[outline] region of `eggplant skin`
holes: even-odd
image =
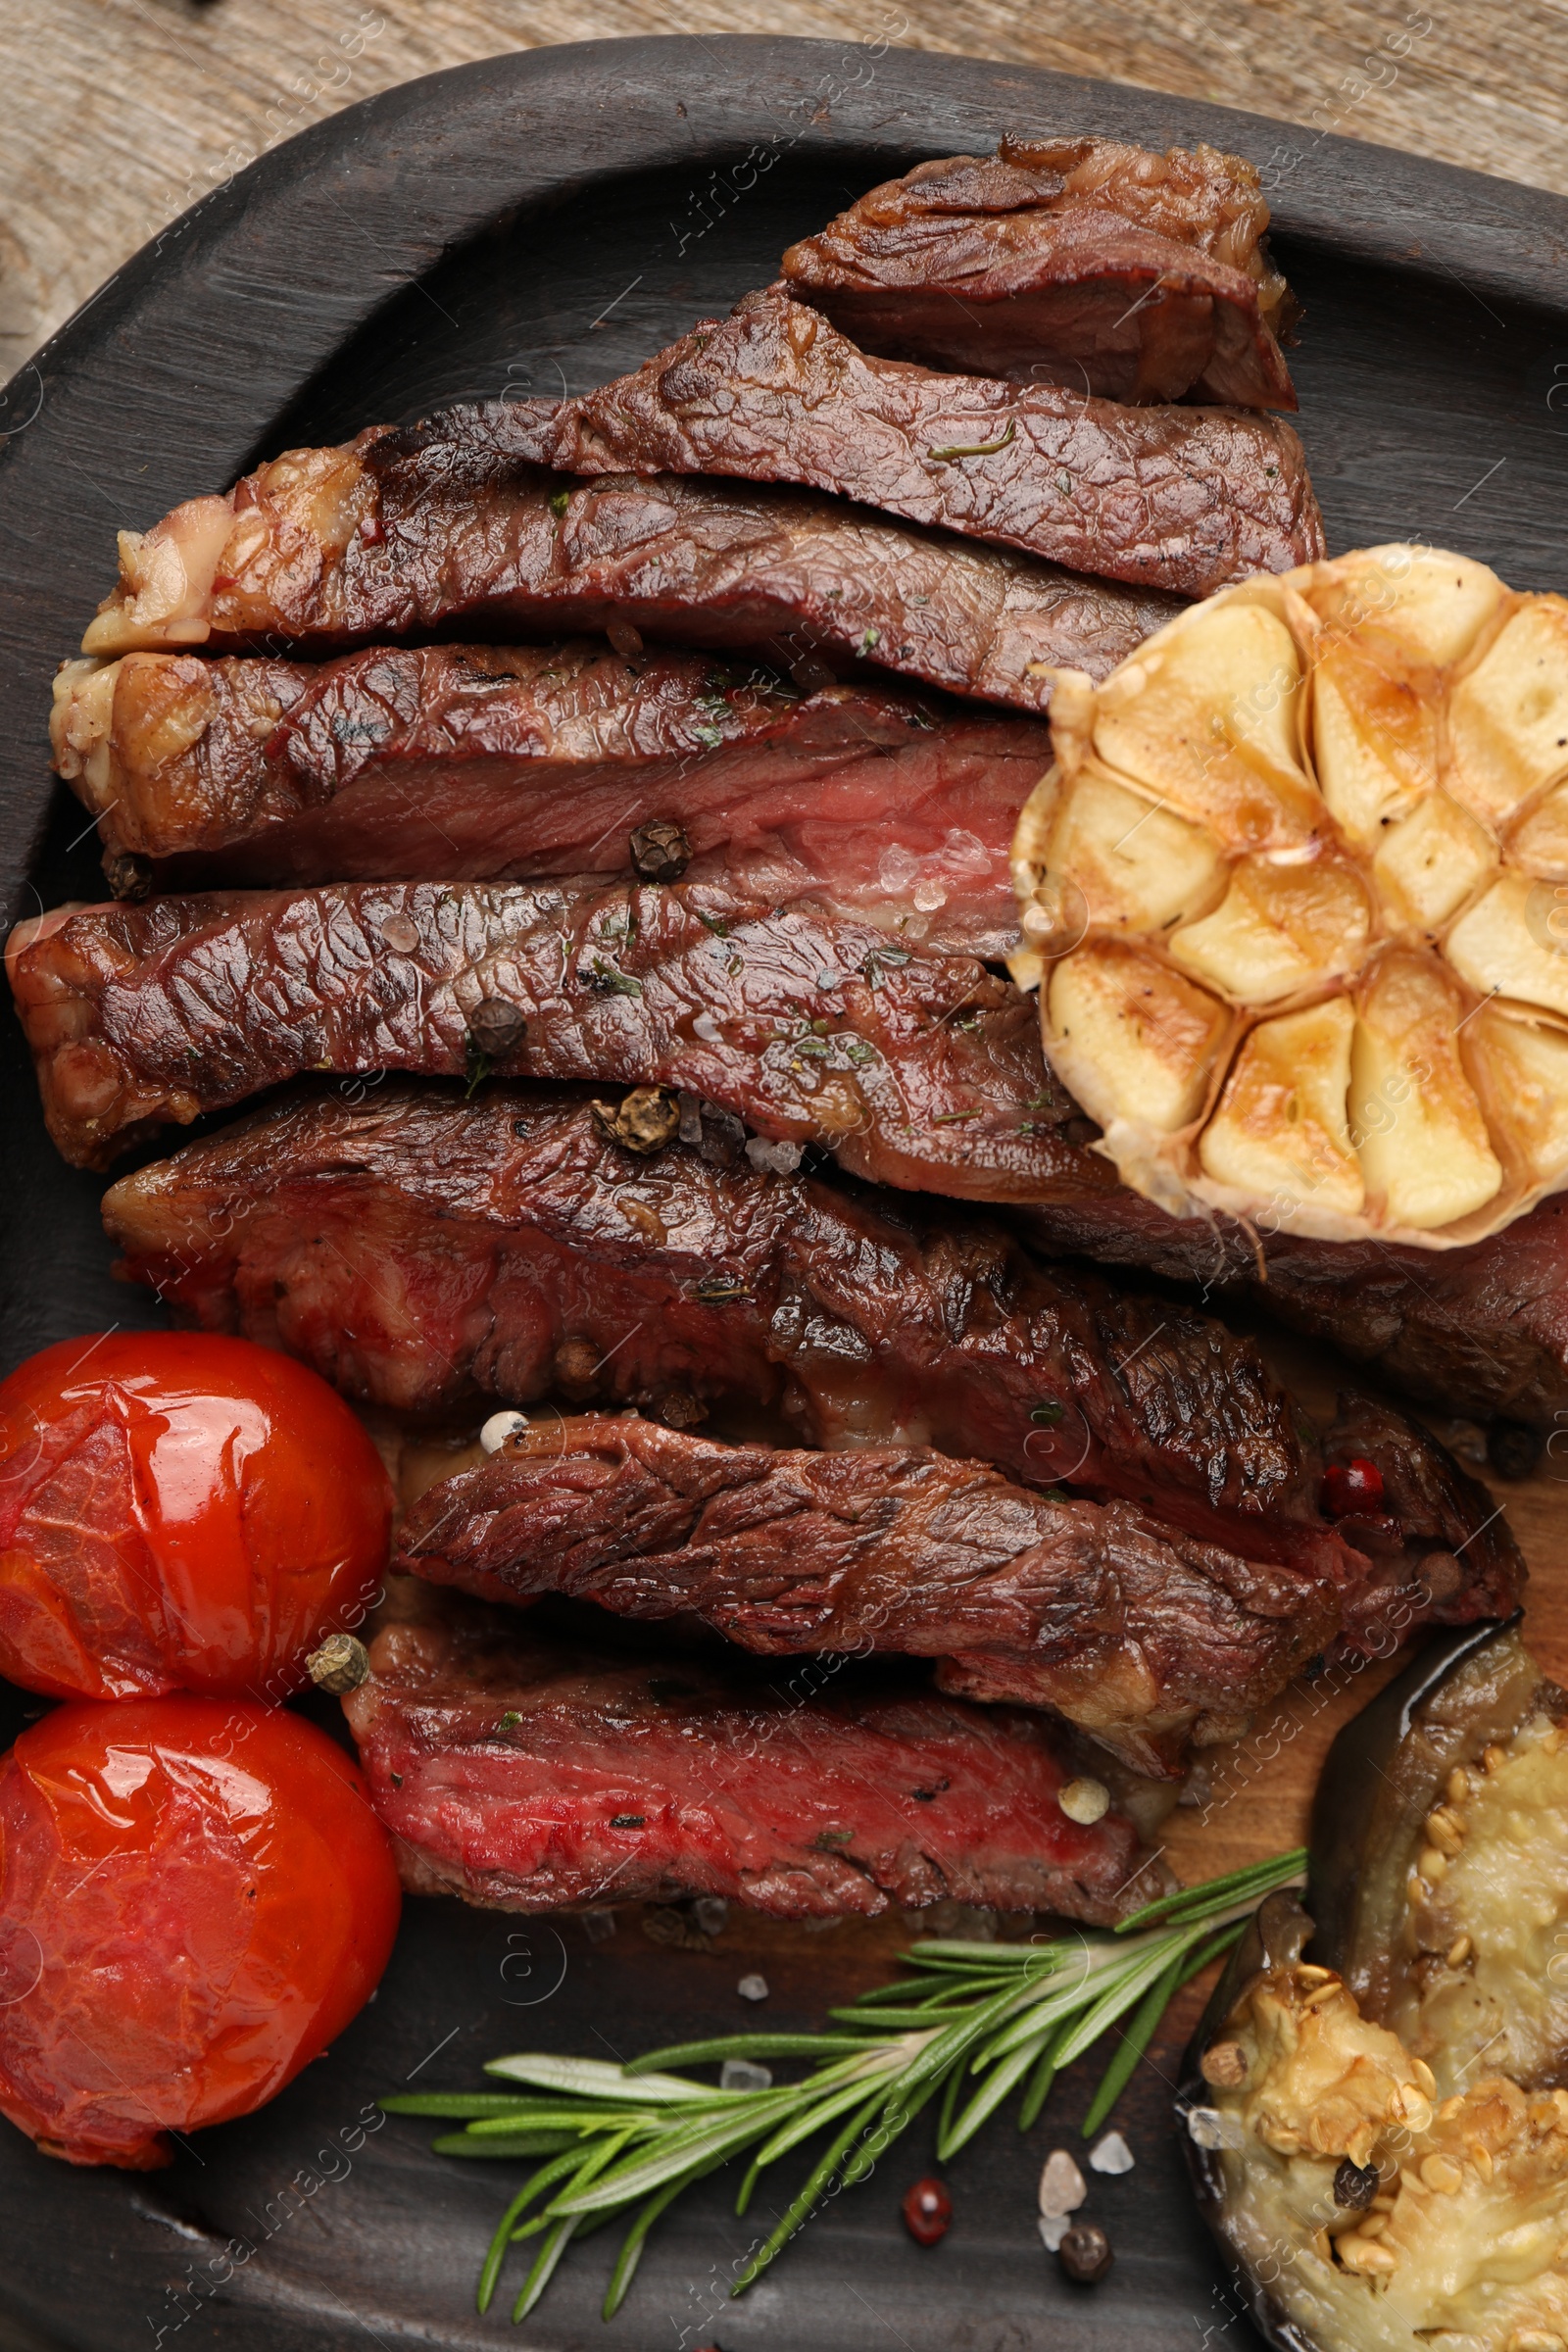
[[[1313,1821],[1311,1894],[1322,1924],[1289,1892],[1269,1896],[1238,1946],[1188,2050],[1176,2114],[1195,2192],[1257,2329],[1278,2352],[1565,2352],[1568,2323],[1568,1697],[1540,1674],[1515,1623],[1444,1638],[1341,1735],[1324,1770]]]

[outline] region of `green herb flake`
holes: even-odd
[[[944,463],[967,457],[995,454],[1008,446],[1014,440],[1016,429],[1016,418],[1009,418],[1006,428],[1000,437],[986,443],[946,445],[931,448],[927,455],[933,462]]]
[[[550,510],[556,517],[564,517],[567,511],[570,493],[565,489],[561,489],[551,495],[549,502]]]
[[[1032,1409],[1030,1415],[1031,1422],[1038,1426],[1054,1427],[1062,1421],[1065,1408],[1060,1401],[1049,1400],[1036,1404]]]
[[[632,998],[641,998],[644,992],[640,981],[623,973],[600,957],[595,957],[590,968],[593,983],[608,993]]]

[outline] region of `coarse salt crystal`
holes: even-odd
[[[1069,2215],[1084,2203],[1088,2192],[1087,2183],[1077,2164],[1067,2151],[1058,2148],[1049,2155],[1042,2173],[1039,2188],[1039,2211],[1047,2219],[1056,2219]]]
[[[739,1996],[757,2003],[767,1998],[769,1989],[765,1978],[760,1973],[754,1972],[742,1977],[737,1985]]]
[[[1091,2168],[1099,2174],[1115,2176],[1124,2175],[1134,2169],[1135,2159],[1132,2150],[1119,2131],[1111,2131],[1101,2138],[1090,2153],[1089,2162]]]

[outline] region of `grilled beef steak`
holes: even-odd
[[[641,1620],[693,1612],[733,1642],[762,1654],[893,1651],[939,1659],[938,1684],[971,1697],[1052,1707],[1147,1775],[1181,1771],[1189,1743],[1238,1736],[1248,1717],[1340,1631],[1335,1588],[1179,1535],[1127,1502],[1100,1504],[1018,1488],[990,1467],[920,1448],[862,1448],[837,1453],[717,1444],[630,1415],[540,1421],[482,1461],[429,1487],[404,1517],[396,1565],[434,1582],[506,1602],[558,1592]]]
[[[808,1445],[919,1444],[997,1464],[1022,1483],[1124,1496],[1205,1541],[1337,1586],[1348,1641],[1385,1642],[1389,1594],[1411,1592],[1435,1544],[1425,1520],[1406,1544],[1396,1521],[1377,1530],[1378,1559],[1325,1523],[1316,1500],[1323,1457],[1309,1426],[1250,1343],[1177,1303],[1126,1294],[1093,1272],[1039,1265],[995,1223],[911,1197],[894,1200],[802,1176],[762,1177],[745,1164],[734,1123],[689,1111],[693,1139],[643,1159],[612,1141],[586,1102],[498,1084],[470,1103],[456,1090],[388,1085],[355,1104],[334,1094],[296,1096],[121,1182],[105,1197],[105,1220],[131,1272],[209,1327],[237,1330],[299,1354],[349,1394],[418,1410],[485,1394],[517,1404],[554,1393],[587,1403],[734,1398],[781,1409]],[[1524,1563],[1488,1496],[1416,1429],[1400,1421],[1376,1444],[1418,1464],[1446,1513],[1437,1572],[1403,1608],[1448,1621],[1507,1612],[1521,1588]],[[1417,1475],[1383,1462],[1391,1493]]]
[[[1031,1003],[973,958],[915,953],[868,922],[760,905],[702,886],[369,885],[287,894],[214,894],[94,908],[19,925],[6,952],[17,1004],[34,1049],[51,1134],[75,1164],[100,1165],[161,1122],[185,1121],[306,1071],[506,1074],[663,1085],[703,1094],[778,1143],[821,1143],[854,1172],[893,1184],[990,1200],[1030,1199],[1047,1191],[1071,1152],[1048,1113],[1063,1116],[1067,1100],[1047,1076]]]
[[[226,496],[190,500],[144,535],[121,534],[121,581],[82,639],[87,655],[143,649],[324,654],[387,637],[549,637],[608,629],[691,645],[753,649],[810,687],[862,662],[950,690],[1039,711],[1049,704],[1052,666],[1073,663],[1099,678],[1183,607],[1169,595],[1074,575],[1014,553],[924,531],[816,494],[670,477],[605,476],[586,481],[514,462],[504,448],[505,405],[450,411],[419,426],[368,429],[345,447],[294,452],[258,469]]]
[[[1287,424],[1238,411],[1128,407],[1052,385],[942,374],[861,354],[819,314],[779,286],[746,297],[727,319],[709,319],[632,373],[575,399],[509,403],[497,429],[524,459],[579,473],[701,473],[795,483],[856,499],[911,521],[1005,545],[1073,569],[1201,598],[1255,570],[1284,571],[1327,553],[1300,442]]]
[[[786,283],[868,351],[1076,389],[1133,403],[1197,399],[1253,408],[1297,406],[1278,339],[1297,311],[1262,243],[1270,216],[1253,167],[1206,146],[1160,156],[1114,141],[1090,137],[1034,141],[1004,137],[996,158],[957,157],[930,162],[869,192],[819,234],[793,246],[782,259]]]
[[[1376,1243],[1325,1243],[1282,1234],[1261,1238],[1226,1217],[1179,1220],[1120,1185],[1106,1187],[1097,1175],[1105,1163],[1085,1152],[1083,1183],[1057,1188],[1051,1201],[1015,1212],[1029,1245],[1053,1257],[1086,1255],[1103,1264],[1139,1269],[1213,1296],[1248,1298],[1285,1324],[1331,1345],[1417,1398],[1472,1420],[1499,1416],[1546,1430],[1568,1427],[1568,1196],[1550,1197],[1503,1232],[1463,1248],[1438,1251]]]
[[[809,1695],[693,1661],[618,1657],[538,1639],[512,1614],[453,1602],[441,1621],[388,1626],[371,1644],[371,1676],[344,1700],[376,1811],[392,1835],[404,1883],[414,1892],[453,1892],[485,1907],[524,1911],[709,1894],[790,1919],[921,1907],[948,1898],[1001,1910],[1041,1909],[1099,1923],[1114,1922],[1164,1890],[1161,1873],[1126,1815],[1113,1809],[1089,1828],[1070,1821],[1056,1799],[1073,1773],[1059,1730],[1038,1714],[972,1707],[917,1688],[896,1694]]]
[[[429,877],[445,881],[628,873],[637,861],[633,836],[657,822],[684,836],[675,870],[782,906],[809,897],[830,907],[912,926],[926,942],[999,959],[1017,939],[1008,858],[1018,809],[1052,760],[1042,723],[878,683],[831,686],[806,697],[765,669],[658,649],[628,661],[597,640],[544,648],[433,648],[364,652],[322,665],[137,653],[106,668],[68,664],[56,685],[55,763],[99,819],[109,866],[127,855],[152,859],[160,886]]]

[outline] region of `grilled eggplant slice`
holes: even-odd
[[[1446,1636],[1340,1736],[1324,1769],[1314,1812],[1308,1911],[1288,1893],[1269,1897],[1237,1951],[1194,2040],[1177,2107],[1199,2199],[1267,2341],[1281,2352],[1564,2352],[1568,2326],[1568,1695],[1542,1678],[1513,1622]]]
[[[1568,598],[1513,593],[1484,564],[1430,549],[1394,545],[1238,584],[1174,619],[1096,687],[1075,672],[1057,672],[1052,713],[1055,762],[1023,809],[1013,853],[1026,947],[1012,966],[1021,985],[1040,985],[1044,1043],[1058,1076],[1104,1132],[1099,1147],[1129,1184],[1179,1215],[1221,1208],[1262,1227],[1337,1241],[1376,1235],[1437,1249],[1482,1240],[1568,1182]]]

